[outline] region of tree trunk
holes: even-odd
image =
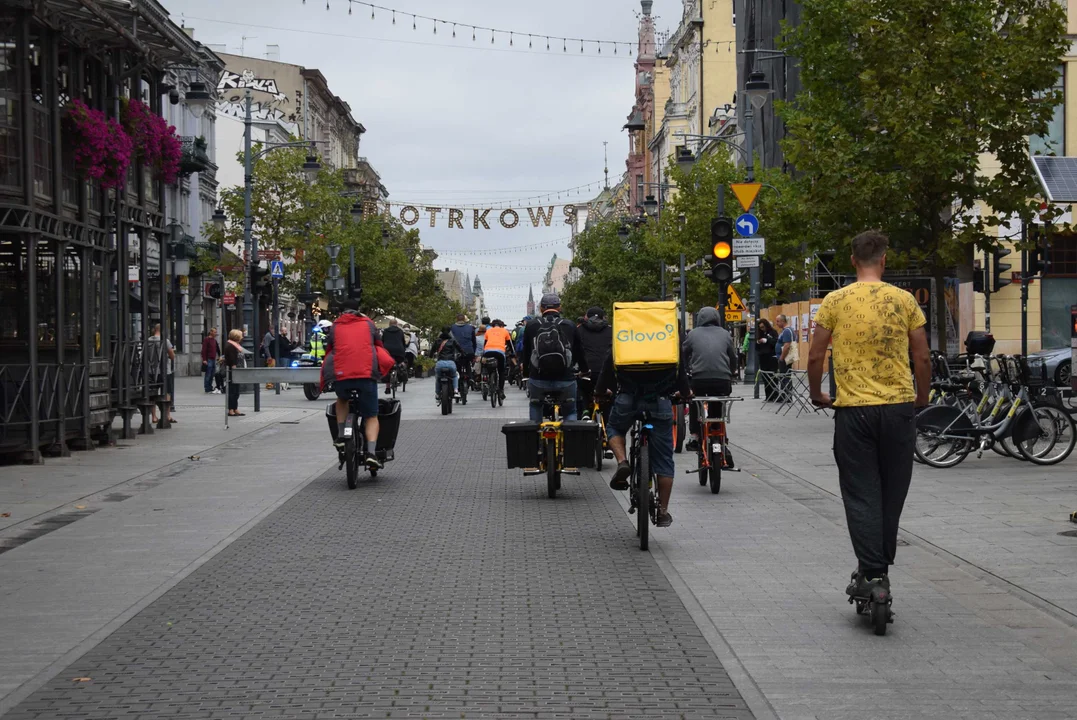
[[[933,269],[935,304],[935,314],[934,323],[939,344],[934,349],[947,355],[948,316],[946,304],[946,277],[945,272],[946,268],[935,265]]]

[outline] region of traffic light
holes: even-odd
[[[253,290],[253,297],[267,300],[271,299],[272,295],[269,279],[270,271],[268,268],[262,268],[260,264],[252,265],[250,272]]]
[[[774,288],[776,283],[776,271],[774,261],[764,260],[761,262],[760,273],[761,289],[765,290]]]
[[[1025,274],[1030,277],[1042,275],[1045,271],[1047,265],[1045,248],[1038,246],[1029,251],[1028,256],[1028,266],[1026,269]]]
[[[973,290],[977,293],[985,293],[986,287],[986,279],[987,273],[986,269],[975,267],[973,273]]]
[[[711,267],[708,276],[723,289],[729,284],[734,275],[732,246],[733,226],[731,218],[723,215],[712,220],[711,229],[712,251],[709,259]]]
[[[222,288],[220,283],[212,283],[208,285],[208,293],[207,293],[209,297],[218,300],[222,298]]]
[[[669,288],[670,296],[675,300],[679,300],[682,294],[682,279],[679,274],[672,278],[670,285],[670,290]],[[687,287],[683,288],[685,296],[687,296]]]
[[[997,246],[992,250],[993,260],[993,282],[991,292],[997,292],[1002,288],[1012,283],[1012,277],[1004,277],[1005,274],[1011,270],[1011,264],[1001,262],[1001,260],[1012,253],[1012,250],[1004,247]]]

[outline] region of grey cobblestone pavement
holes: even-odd
[[[601,477],[594,473],[567,479],[557,501],[545,499],[544,480],[505,470],[501,420],[482,420],[460,413],[448,419],[405,422],[398,447],[398,457],[376,481],[362,480],[358,490],[347,491],[341,472],[327,472],[25,700],[4,718],[380,718],[638,718],[749,718],[753,715],[653,557],[634,548],[632,528]]]

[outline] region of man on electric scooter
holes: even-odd
[[[356,409],[364,421],[365,449],[365,462],[368,468],[375,470],[384,468],[376,454],[379,426],[378,380],[392,368],[392,359],[382,345],[379,331],[371,319],[360,313],[358,299],[349,298],[343,301],[344,311],[329,330],[326,345],[327,353],[322,372],[323,379],[331,378],[337,396],[336,413],[339,431],[335,445],[340,452],[344,446],[344,429],[352,396],[356,395]]]

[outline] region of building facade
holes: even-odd
[[[652,181],[649,139],[653,133],[655,93],[654,87],[656,50],[654,21],[651,13],[653,0],[641,0],[642,16],[640,21],[637,54],[635,65],[635,101],[625,128],[629,134],[629,151],[626,163],[626,173],[630,183],[630,206],[641,211],[649,186]]]
[[[175,253],[165,181],[136,157],[114,187],[105,187],[74,161],[79,135],[64,131],[76,100],[110,118],[119,118],[131,101],[140,100],[155,114],[163,114],[163,79],[172,68],[192,67],[212,74],[210,55],[169,19],[167,12],[154,0],[131,3],[73,3],[66,0],[10,1],[0,6],[0,85],[2,153],[0,168],[0,307],[0,443],[0,453],[38,462],[45,452],[61,455],[111,439],[114,418],[122,417],[125,438],[140,430],[134,419],[140,413],[142,432],[153,433],[149,410],[163,399],[166,358],[149,339],[155,322],[162,322],[164,339],[169,335],[169,286],[163,261]]]
[[[183,149],[180,182],[166,188],[166,206],[169,210],[168,226],[174,241],[181,241],[189,264],[201,252],[215,252],[217,248],[207,241],[204,232],[217,206],[217,132],[216,115],[212,108],[215,103],[218,77],[224,68],[224,62],[205,46],[199,46],[205,62],[200,66],[171,68],[165,76],[162,105],[165,118],[181,138]],[[176,351],[175,373],[181,376],[201,373],[201,341],[211,327],[223,328],[217,301],[205,292],[207,277],[171,274],[171,335]],[[187,101],[193,92],[201,98],[196,104]],[[185,31],[193,40],[195,31],[185,27]]]

